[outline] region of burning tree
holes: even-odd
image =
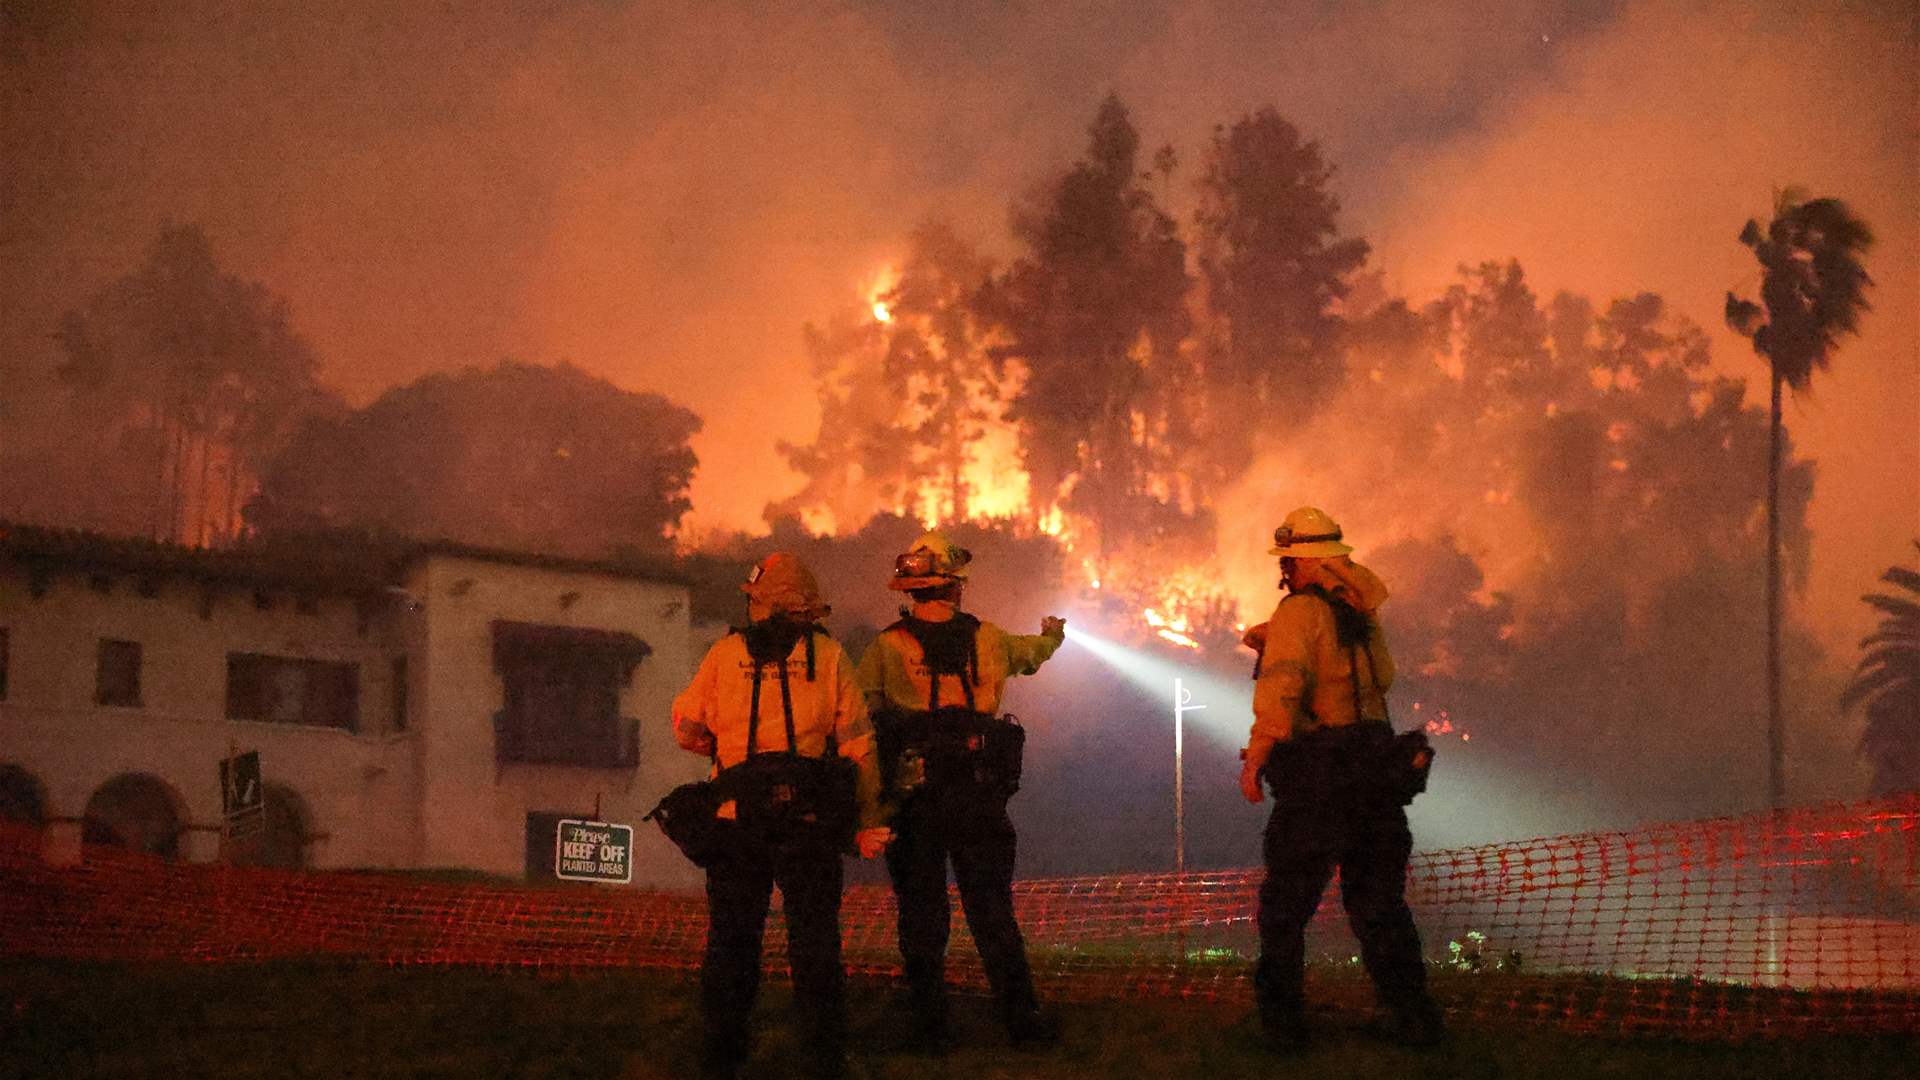
[[[1269,109],[1215,131],[1191,233],[1199,275],[1186,274],[1186,242],[1140,174],[1139,137],[1117,99],[1102,105],[1081,160],[1014,208],[1019,256],[975,295],[958,286],[984,263],[948,257],[936,289],[909,288],[916,271],[868,295],[844,321],[807,500],[871,483],[878,493],[856,514],[833,514],[834,543],[881,542],[856,523],[984,519],[986,502],[958,465],[962,442],[975,463],[1017,456],[1028,480],[1027,522],[1058,539],[1076,610],[1108,634],[1179,647],[1197,664],[1243,672],[1234,623],[1263,615],[1275,578],[1263,539],[1278,513],[1307,499],[1328,503],[1400,596],[1385,614],[1401,663],[1400,721],[1431,718],[1484,746],[1608,802],[1628,786],[1640,812],[1677,814],[1744,809],[1737,784],[1698,785],[1699,768],[1753,774],[1757,748],[1738,734],[1764,683],[1744,638],[1757,635],[1768,422],[1739,380],[1712,375],[1706,333],[1648,292],[1600,303],[1572,294],[1541,298],[1516,260],[1480,262],[1433,298],[1392,297],[1362,269],[1365,242],[1339,236],[1320,152]],[[1787,460],[1780,474],[1781,549],[1804,563],[1811,464]],[[975,349],[992,356],[998,380],[956,389]],[[1790,641],[1814,673],[1818,648],[1802,633]],[[1582,768],[1608,755],[1637,763],[1626,772]],[[1792,688],[1809,706],[1822,693],[1814,677]]]
[[[1138,135],[1118,97],[1109,96],[1097,111],[1083,160],[1014,211],[1014,236],[1027,249],[983,295],[983,310],[1006,337],[996,354],[1025,374],[1008,415],[1019,426],[1021,451],[1037,513],[1057,507],[1088,522],[1095,564],[1126,540],[1168,531],[1195,502],[1189,482],[1176,467],[1179,454],[1192,443],[1192,415],[1186,403],[1195,371],[1183,344],[1190,329],[1185,242],[1140,177]]]
[[[816,441],[804,447],[782,442],[779,449],[808,480],[801,491],[769,508],[769,521],[792,514],[839,531],[856,529],[878,513],[910,514],[928,523],[1012,516],[1025,508],[1024,475],[1012,475],[990,450],[1009,445],[1012,436],[1001,419],[1006,393],[1002,372],[985,354],[989,331],[974,314],[973,297],[992,272],[992,265],[947,223],[931,221],[914,230],[896,280],[856,308],[841,313],[824,328],[809,326],[806,333],[822,415]]]
[[[887,379],[911,408],[911,428],[917,465],[933,482],[921,486],[916,504],[924,520],[965,522],[976,516],[1006,516],[1026,502],[1024,489],[1010,492],[1011,482],[983,474],[977,449],[1004,408],[1003,378],[986,354],[988,331],[980,325],[972,301],[992,273],[992,265],[945,223],[924,224],[910,237],[909,254],[897,284],[880,300],[893,327],[885,363]]]
[[[869,306],[838,313],[823,326],[808,324],[803,330],[821,414],[816,439],[806,447],[782,441],[776,447],[807,483],[794,495],[766,508],[767,521],[796,516],[824,532],[844,533],[858,528],[873,516],[902,508],[912,481],[913,454],[902,417],[904,404],[884,373],[888,329]]]

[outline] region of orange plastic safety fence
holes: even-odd
[[[1413,857],[1409,892],[1429,958],[1435,995],[1456,1016],[1523,1019],[1578,1030],[1715,1037],[1829,1031],[1914,1032],[1920,1023],[1920,794],[1893,799],[1424,853]],[[428,882],[393,874],[287,871],[174,863],[113,848],[87,847],[75,866],[50,866],[37,829],[0,827],[0,956],[220,962],[325,958],[394,965],[434,964],[558,970],[603,967],[691,968],[698,965],[707,923],[702,896],[604,887],[528,887]],[[1257,941],[1253,920],[1260,870],[1078,877],[1020,882],[1015,896],[1037,979],[1051,998],[1092,999],[1149,994],[1244,1002]],[[1334,885],[1309,931],[1309,993],[1318,999],[1363,1004],[1370,994]],[[843,910],[845,956],[855,974],[896,975],[892,898],[883,887],[849,888]],[[965,987],[985,984],[958,914],[949,976]],[[781,971],[785,944],[777,915],[768,932],[768,968]]]

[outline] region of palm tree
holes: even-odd
[[[1757,220],[1748,220],[1738,239],[1752,250],[1762,268],[1761,305],[1727,293],[1725,315],[1729,327],[1752,341],[1755,351],[1768,362],[1771,373],[1771,416],[1767,495],[1768,715],[1768,804],[1777,809],[1785,804],[1783,725],[1780,704],[1780,640],[1781,616],[1779,482],[1784,436],[1782,406],[1782,384],[1798,393],[1807,390],[1815,370],[1825,370],[1840,337],[1857,332],[1860,315],[1871,308],[1864,294],[1872,283],[1860,259],[1873,240],[1870,228],[1837,198],[1807,199],[1797,189],[1789,188],[1777,194],[1773,217],[1764,234]]]
[[[1881,795],[1920,787],[1920,572],[1897,566],[1888,569],[1881,579],[1906,591],[1910,597],[1892,591],[1867,595],[1862,600],[1884,613],[1879,628],[1860,643],[1866,651],[1840,701],[1844,709],[1865,702],[1866,725],[1861,738],[1861,748],[1874,766],[1872,794]]]

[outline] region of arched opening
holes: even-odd
[[[310,817],[304,802],[296,792],[282,785],[267,784],[263,792],[263,820],[258,834],[232,842],[229,857],[234,864],[289,869],[303,868],[306,864],[306,847]]]
[[[43,826],[45,821],[45,800],[42,786],[32,774],[19,766],[5,764],[0,766],[0,822],[20,824],[36,827]]]
[[[148,774],[122,774],[102,785],[87,802],[83,822],[83,843],[116,846],[169,858],[178,857],[181,827],[176,798],[163,782]]]

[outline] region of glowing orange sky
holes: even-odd
[[[1850,199],[1877,228],[1875,315],[1788,419],[1803,448],[1820,460],[1810,603],[1829,645],[1849,646],[1867,622],[1857,597],[1920,536],[1920,285],[1915,14],[1911,4],[1595,4],[1517,0],[1495,4],[898,4],[852,1],[770,13],[714,3],[579,4],[540,14],[362,2],[269,12],[249,3],[184,3],[141,17],[104,2],[0,15],[0,359],[50,364],[52,320],[133,263],[165,220],[204,223],[224,264],[286,296],[333,382],[357,402],[430,371],[497,359],[570,360],[625,387],[669,394],[703,415],[695,527],[757,527],[761,507],[798,486],[773,444],[810,438],[814,414],[798,328],[849,301],[923,216],[945,214],[990,249],[1005,249],[1008,201],[1076,156],[1095,103],[1113,89],[1131,106],[1147,147],[1172,141],[1190,164],[1212,125],[1270,102],[1327,146],[1351,231],[1368,237],[1392,288],[1425,297],[1462,261],[1519,256],[1540,293],[1656,290],[1715,333],[1720,366],[1758,381],[1763,369],[1717,319],[1722,292],[1752,286],[1751,265],[1733,235],[1786,182]],[[1286,506],[1247,505],[1230,517],[1267,526]]]

